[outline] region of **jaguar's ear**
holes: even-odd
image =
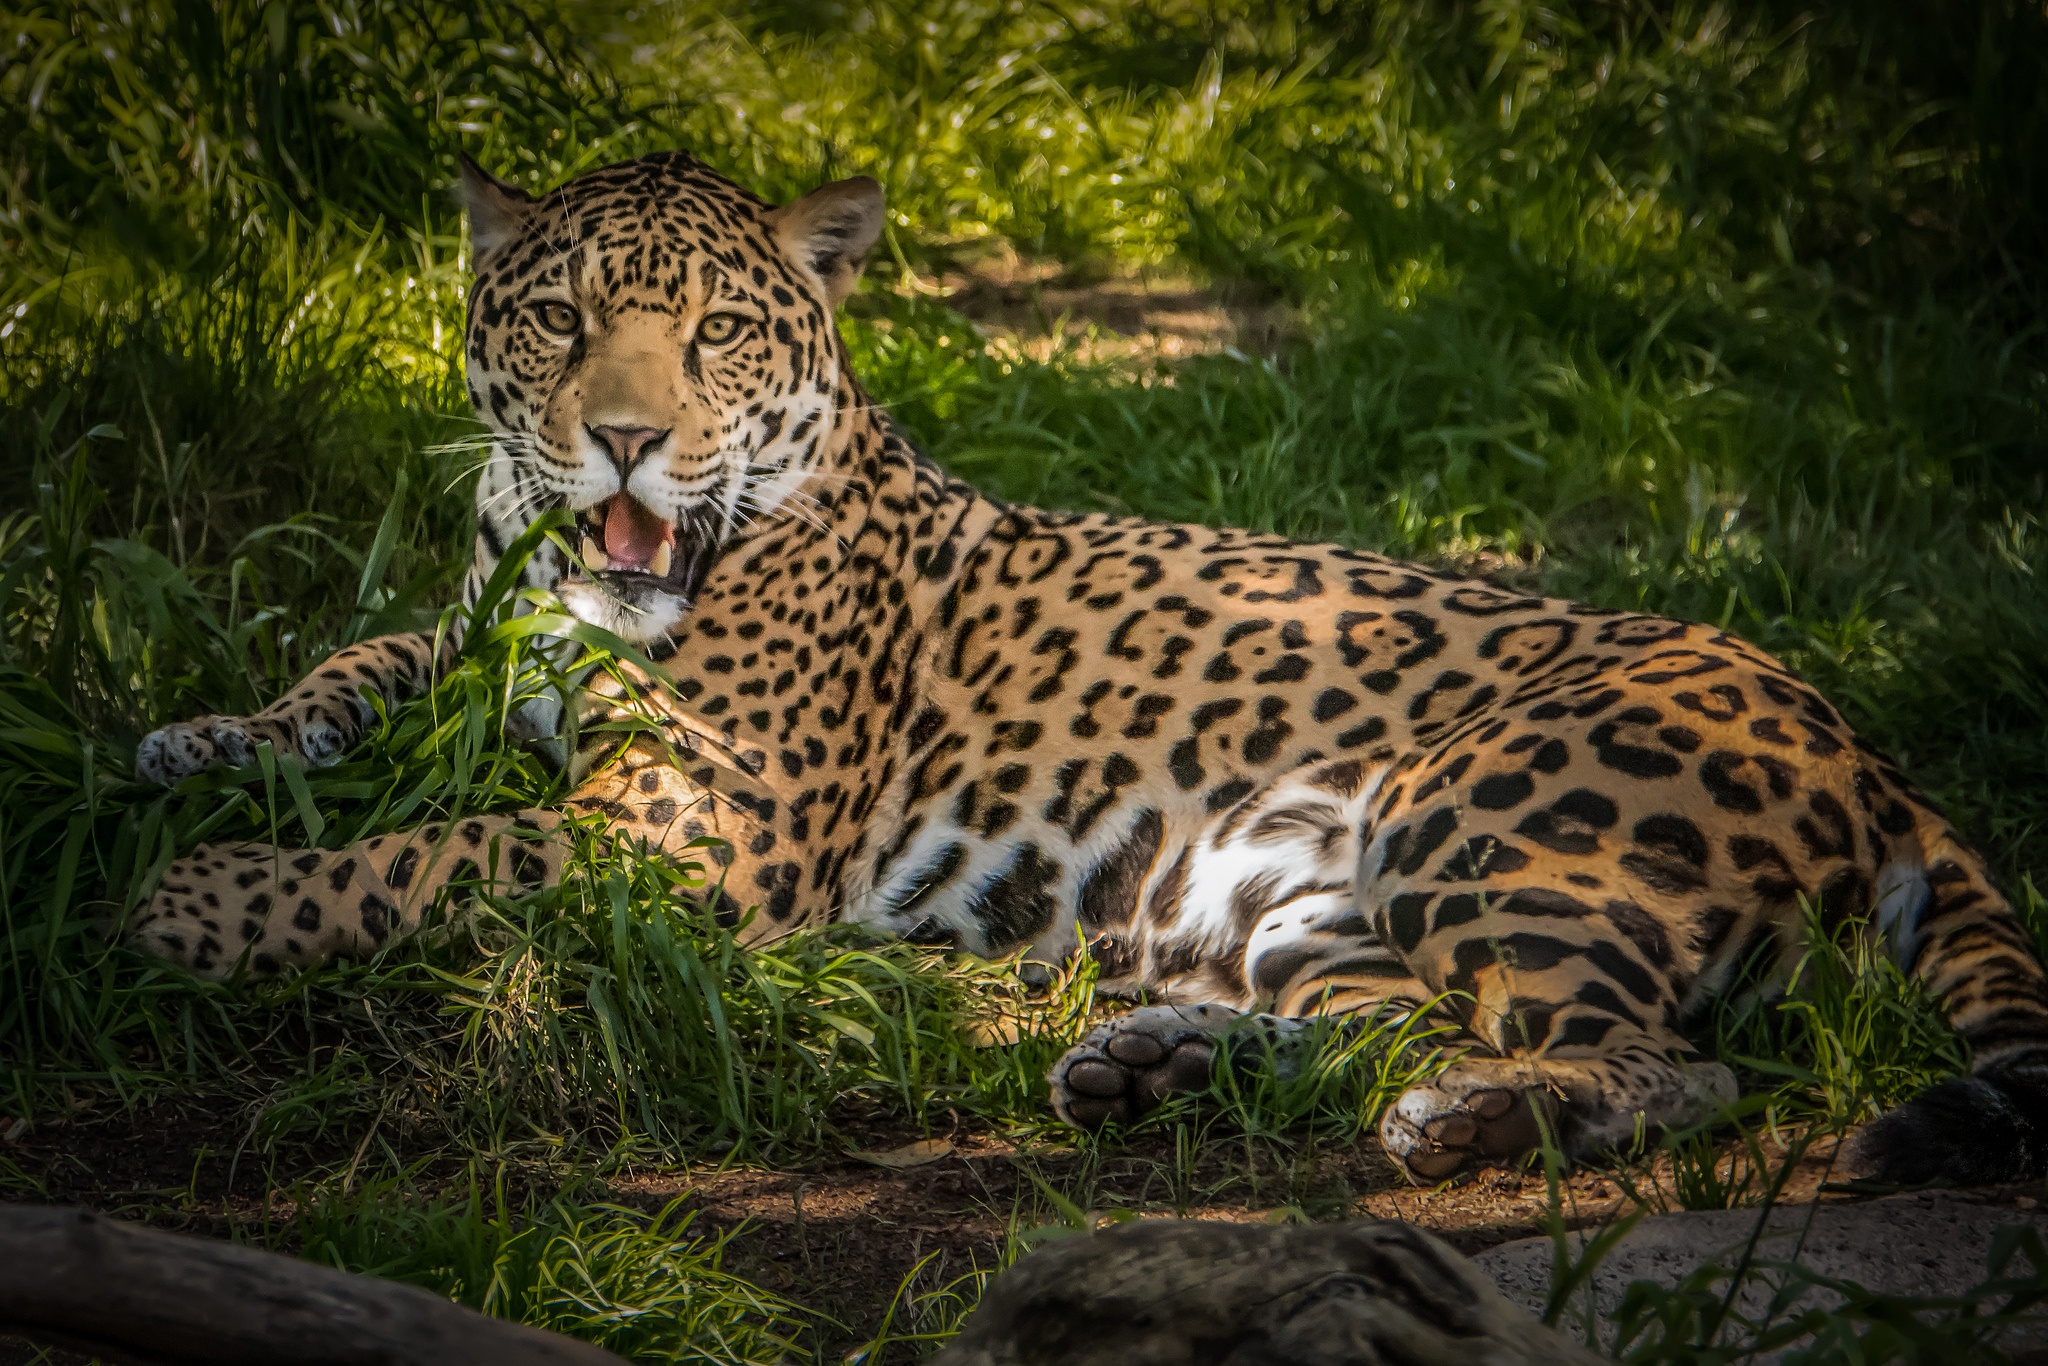
[[[473,260],[489,254],[511,241],[523,227],[535,201],[520,189],[491,175],[465,153],[459,153],[460,178],[459,196],[468,216]]]
[[[824,286],[833,306],[852,293],[864,258],[881,234],[884,222],[884,198],[881,186],[871,178],[861,176],[830,183],[768,214],[769,224],[786,250],[813,272]]]

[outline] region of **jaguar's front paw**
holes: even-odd
[[[1158,1106],[1169,1094],[1205,1090],[1215,1062],[1217,1039],[1239,1013],[1214,1004],[1185,1007],[1155,1006],[1137,1008],[1096,1028],[1060,1059],[1049,1075],[1054,1107],[1063,1120],[1080,1128],[1093,1129],[1111,1121],[1129,1123]]]
[[[203,717],[190,721],[166,725],[146,735],[138,745],[135,766],[136,775],[141,781],[164,785],[172,785],[191,775],[226,762],[212,738],[216,726],[230,722],[231,718]]]
[[[264,714],[252,717],[209,717],[168,725],[148,734],[137,747],[136,773],[143,781],[169,785],[209,768],[250,766],[256,762],[259,746],[268,742],[278,754],[295,756],[311,768],[334,763],[355,739],[353,717],[339,717],[316,705],[307,705],[296,718]]]

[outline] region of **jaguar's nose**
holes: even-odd
[[[657,429],[646,426],[608,425],[587,427],[593,438],[606,448],[612,459],[622,471],[630,471],[639,460],[669,436],[671,429]]]

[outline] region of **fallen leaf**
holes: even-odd
[[[1016,1044],[1023,1035],[1023,1021],[1014,1013],[999,1013],[974,1019],[968,1022],[964,1031],[968,1043],[974,1048],[992,1048]]]
[[[889,1169],[905,1169],[929,1164],[950,1155],[954,1150],[953,1143],[944,1139],[928,1139],[914,1142],[886,1151],[851,1151],[846,1155],[858,1161]]]

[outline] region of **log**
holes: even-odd
[[[1603,1359],[1507,1302],[1467,1260],[1425,1231],[1391,1220],[1304,1226],[1247,1225],[1187,1220],[1143,1220],[1048,1244],[998,1277],[955,1339],[929,1366],[1341,1366],[1594,1366]]]
[[[146,1366],[277,1366],[599,1366],[621,1366],[623,1359],[581,1341],[483,1315],[416,1287],[355,1275],[267,1251],[125,1223],[71,1208],[0,1206],[0,1331]]]

